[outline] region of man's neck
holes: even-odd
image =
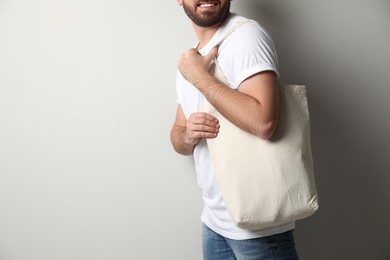
[[[194,29],[199,41],[198,50],[204,47],[212,38],[221,25],[229,18],[227,18],[216,25],[215,25],[211,27],[201,27],[195,24],[193,24]]]
[[[195,32],[198,38],[199,42],[199,44],[197,48],[200,49],[204,47],[212,38],[215,33],[218,29],[220,25],[213,27],[206,27],[208,28],[203,27],[199,27],[195,25],[194,26]]]

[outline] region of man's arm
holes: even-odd
[[[182,109],[181,105],[178,105],[175,121],[171,131],[171,141],[175,151],[183,155],[191,155],[196,144],[198,144],[202,138],[214,138],[217,136],[219,127],[218,120],[214,117],[206,113],[199,112],[191,114],[187,121]]]
[[[179,62],[179,69],[183,76],[203,93],[209,101],[223,116],[242,129],[259,137],[265,139],[271,138],[277,127],[279,115],[279,95],[278,80],[276,74],[271,71],[260,72],[246,79],[239,87],[239,91],[234,90],[224,84],[212,76],[209,72],[209,67],[217,52],[217,48],[213,48],[208,55],[204,56],[199,55],[195,49],[191,49],[184,54]]]

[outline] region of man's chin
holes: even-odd
[[[197,16],[200,18],[192,22],[196,23],[195,24],[201,27],[212,27],[221,23],[225,20],[225,19],[218,16],[218,13],[212,12],[207,12],[209,13],[204,13],[200,16]]]

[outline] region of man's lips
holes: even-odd
[[[214,7],[218,5],[218,2],[214,1],[211,1],[207,2],[201,2],[197,4],[197,7],[200,8],[210,8]]]

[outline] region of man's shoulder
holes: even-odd
[[[231,39],[232,38],[238,38],[245,37],[243,38],[252,37],[265,37],[263,36],[269,37],[269,35],[265,28],[260,25],[257,21],[232,13],[232,14],[228,19],[225,24],[221,27],[219,31],[219,35],[222,36],[228,34],[233,30]],[[235,35],[236,37],[232,36]]]
[[[232,13],[225,22],[219,29],[219,33],[223,35],[224,34],[230,31],[234,28],[240,25],[253,23],[254,25],[258,23],[248,18]]]

